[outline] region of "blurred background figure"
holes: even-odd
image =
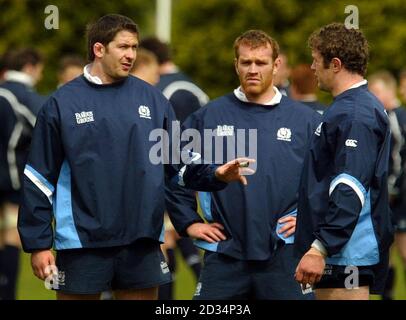
[[[20,190],[23,172],[30,145],[32,132],[37,115],[45,99],[34,91],[34,87],[42,77],[43,59],[37,50],[29,48],[8,52],[3,63],[3,81],[0,86],[0,204],[2,216],[1,226],[4,246],[0,251],[0,299],[11,300],[16,299],[16,286],[19,267],[19,257],[21,245],[17,229],[18,210],[20,202]]]
[[[208,96],[187,76],[181,71],[172,60],[170,49],[168,45],[153,37],[149,37],[141,41],[140,47],[146,49],[155,54],[159,64],[159,69],[160,79],[156,86],[161,90],[167,99],[171,102],[177,118],[182,123],[190,114],[199,109],[209,101]],[[175,275],[176,271],[175,249],[178,248],[184,259],[193,272],[196,283],[200,276],[201,266],[201,257],[199,251],[194,245],[190,238],[182,238],[178,235],[171,222],[167,214],[164,221],[165,225],[165,242],[162,246],[162,250],[167,260],[169,268],[173,276],[174,281],[176,281]],[[160,287],[159,292],[159,300],[172,300],[174,296],[173,282]]]
[[[317,96],[316,94],[318,89],[317,82],[314,72],[308,64],[300,64],[293,68],[290,75],[291,82],[290,85],[290,97],[295,100],[299,101],[309,106],[314,110],[322,114],[325,112],[326,106],[317,101]]]
[[[404,69],[400,72],[399,79],[399,92],[403,101],[403,103],[406,103],[406,69]]]
[[[85,65],[85,60],[81,56],[77,55],[67,55],[62,57],[59,63],[58,72],[58,87],[72,80],[83,73],[83,69]]]
[[[275,76],[274,77],[274,84],[279,90],[283,95],[290,97],[290,84],[289,79],[291,71],[291,69],[288,63],[288,58],[286,54],[282,52],[281,51],[278,57],[280,61],[278,70]]]
[[[389,175],[388,179],[391,211],[392,210],[396,221],[396,227],[395,244],[399,252],[403,262],[403,270],[406,271],[406,176],[405,172],[406,156],[406,109],[401,106],[396,94],[397,88],[397,84],[393,75],[386,71],[380,71],[371,75],[368,79],[370,91],[381,101],[387,111],[392,134],[390,160]],[[395,276],[395,269],[391,265],[383,297],[383,299],[393,299],[393,287]]]
[[[151,84],[152,85],[156,85],[159,81],[160,77],[159,70],[159,66],[157,58],[154,53],[146,49],[142,48],[137,48],[137,56],[130,73],[135,76]]]
[[[159,67],[160,79],[157,86],[171,103],[174,109],[177,118],[181,123],[192,113],[207,103],[209,99],[205,92],[195,84],[192,81],[189,77],[179,70],[179,69],[172,60],[170,49],[168,45],[153,37],[142,40],[140,46],[154,53],[158,59]]]

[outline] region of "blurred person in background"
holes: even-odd
[[[399,77],[399,92],[402,98],[403,103],[406,103],[406,69],[405,69],[401,71]]]
[[[154,53],[146,49],[142,48],[137,48],[137,56],[133,66],[130,72],[132,75],[137,77],[147,82],[152,85],[156,85],[159,81],[160,74],[159,73],[159,66],[157,58]]]
[[[183,123],[189,115],[198,110],[209,101],[208,97],[189,77],[179,70],[178,66],[173,62],[171,51],[169,45],[154,37],[150,37],[141,41],[141,48],[144,48],[154,53],[158,59],[160,76],[159,81],[156,86],[160,89],[173,106],[177,120]],[[201,260],[199,251],[193,244],[191,239],[179,236],[173,226],[167,214],[165,215],[165,243],[163,246],[168,262],[169,268],[174,275],[176,270],[175,248],[178,248],[182,256],[187,264],[192,270],[196,280],[199,278],[201,269]],[[172,300],[174,295],[174,288],[172,282],[160,287],[159,295],[159,299],[166,300]]]
[[[314,73],[311,69],[310,65],[306,64],[301,64],[294,67],[291,72],[290,79],[291,79],[290,90],[291,98],[309,106],[310,107],[321,114],[323,114],[326,108],[326,106],[322,104],[317,100],[317,96],[316,94],[318,89],[317,84],[317,80]]]
[[[81,56],[77,55],[67,55],[62,57],[59,63],[58,70],[58,87],[72,80],[77,77],[83,73],[83,69],[85,65],[85,60]]]
[[[370,91],[379,99],[384,106],[388,115],[391,131],[391,145],[389,163],[389,174],[388,178],[389,200],[390,206],[394,216],[396,225],[395,244],[402,259],[403,265],[403,270],[406,270],[406,175],[405,171],[406,159],[406,109],[402,107],[397,96],[397,85],[396,80],[392,74],[387,71],[380,71],[371,75],[368,79]],[[383,294],[383,299],[388,300],[393,299],[393,290],[395,275],[395,269],[392,264],[389,269],[388,276]]]
[[[283,95],[290,97],[290,84],[289,79],[291,71],[291,69],[288,62],[288,58],[286,54],[282,51],[279,55],[278,59],[279,61],[279,66],[280,66],[274,78],[274,84]]]
[[[32,133],[38,113],[46,98],[35,92],[34,87],[42,77],[43,59],[37,50],[32,47],[8,52],[5,64],[4,81],[0,86],[0,201],[0,205],[3,217],[1,225],[3,236],[3,247],[0,251],[0,299],[12,300],[16,298],[16,286],[19,267],[19,256],[21,244],[17,229],[17,223],[18,211],[21,199],[21,186],[23,173],[30,145]]]

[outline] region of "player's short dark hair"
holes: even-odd
[[[161,65],[166,62],[171,61],[171,52],[169,46],[155,37],[150,37],[143,39],[140,43],[140,47],[142,47],[155,54],[158,60],[158,63]]]
[[[239,54],[239,47],[242,45],[246,45],[253,49],[264,46],[270,45],[272,49],[272,60],[275,61],[279,54],[280,49],[278,44],[276,40],[271,37],[265,32],[261,30],[248,30],[241,35],[235,40],[234,45],[235,56],[238,60]]]
[[[8,52],[5,58],[4,65],[5,69],[12,70],[20,71],[27,65],[31,65],[35,66],[43,62],[43,58],[41,54],[37,50],[33,48],[23,48]]]
[[[332,23],[315,31],[309,38],[308,42],[311,49],[319,52],[323,58],[324,67],[327,68],[333,58],[339,58],[346,70],[350,72],[365,76],[369,57],[369,50],[368,43],[364,35],[360,30],[352,29],[347,29],[343,23]]]
[[[112,41],[118,32],[125,30],[139,35],[138,27],[136,23],[131,19],[125,16],[117,14],[108,14],[98,19],[98,21],[92,24],[88,25],[86,32],[87,36],[88,52],[88,57],[89,61],[93,61],[95,57],[93,50],[94,44],[98,42],[106,46]]]
[[[307,64],[302,64],[295,66],[292,70],[290,74],[291,85],[293,85],[300,94],[314,94],[317,90],[317,80],[314,74],[314,70],[311,70],[311,66]]]

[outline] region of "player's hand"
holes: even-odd
[[[31,264],[33,272],[35,276],[42,280],[44,280],[50,275],[52,268],[47,267],[50,266],[54,266],[55,264],[55,258],[51,250],[47,249],[48,250],[42,250],[33,252],[31,255]]]
[[[208,242],[211,243],[218,242],[226,239],[225,235],[220,231],[225,229],[224,228],[221,224],[214,222],[216,223],[195,223],[189,226],[186,230],[187,233],[190,237],[203,240]]]
[[[247,175],[255,173],[254,169],[248,168],[250,163],[254,163],[256,159],[242,158],[238,158],[223,165],[218,167],[215,173],[216,177],[220,180],[228,183],[234,181],[240,181],[243,185],[247,185],[247,178],[243,175]]]
[[[283,234],[281,235],[285,238],[289,238],[288,237],[295,233],[296,223],[296,217],[294,216],[288,216],[278,220],[279,223],[284,225],[277,230],[278,234]]]
[[[316,249],[312,248],[302,257],[296,269],[295,276],[295,280],[300,283],[304,286],[307,284],[313,285],[318,282],[319,282],[323,274],[325,266],[325,258],[323,254]]]

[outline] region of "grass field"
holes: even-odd
[[[39,280],[32,275],[30,264],[30,256],[27,254],[22,254],[20,274],[18,289],[18,300],[51,300],[55,299],[55,295],[53,291],[47,290],[44,286],[43,282]],[[194,282],[193,275],[190,270],[185,265],[182,259],[178,256],[178,261],[179,263],[178,268],[179,272],[176,274],[175,291],[175,298],[178,300],[188,300],[192,298],[195,284]],[[406,280],[403,272],[398,272],[395,287],[395,300],[406,300]],[[400,259],[395,253],[394,258],[394,263],[398,270],[400,269],[401,263]],[[372,296],[371,299],[380,299],[376,296]]]

